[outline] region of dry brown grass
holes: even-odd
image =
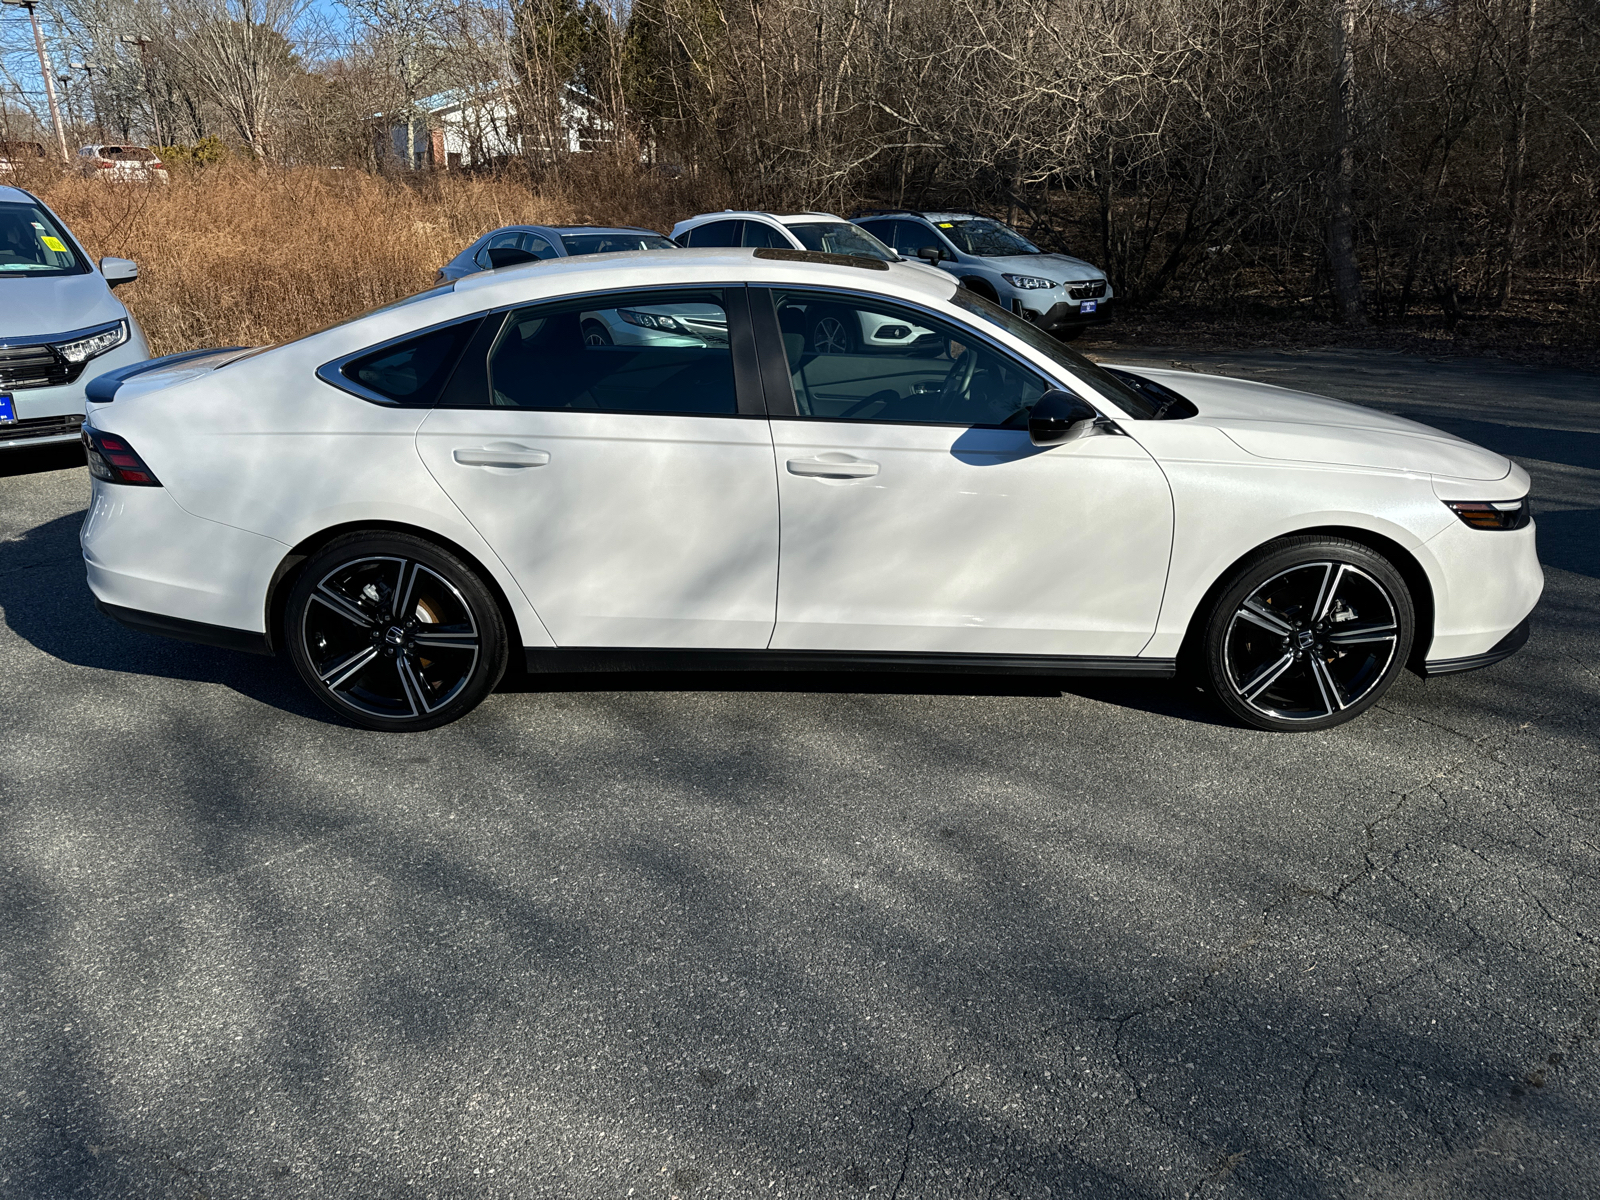
[[[29,181],[93,254],[129,257],[139,262],[140,280],[119,292],[146,329],[156,355],[206,345],[275,343],[299,336],[429,286],[436,269],[484,231],[509,223],[627,222],[656,225],[673,220],[672,182],[651,179],[642,172],[601,190],[587,188],[578,176],[547,183],[541,192],[516,179],[445,176],[397,180],[355,171],[302,168],[259,173],[244,167],[219,167],[174,176],[169,186],[106,183],[74,176]]]

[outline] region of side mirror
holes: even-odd
[[[110,287],[114,288],[138,279],[138,267],[134,261],[117,257],[103,257],[99,263],[100,272]]]
[[[1028,428],[1031,443],[1038,445],[1050,445],[1068,442],[1084,436],[1092,430],[1099,416],[1096,410],[1079,397],[1061,390],[1051,390],[1042,395],[1029,411]]]
[[[917,252],[917,257],[926,261],[931,265],[936,266],[948,257],[942,249],[936,246],[930,245],[921,247]]]

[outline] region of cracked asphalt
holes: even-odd
[[[1492,670],[1425,683],[1406,675],[1377,711],[1337,731],[1276,737],[1228,726],[1178,685],[873,676],[588,678],[512,684],[457,726],[403,739],[342,727],[305,697],[285,665],[126,632],[92,609],[75,543],[88,481],[74,453],[4,455],[0,480],[0,1198],[483,1197],[1590,1197],[1600,1194],[1600,376],[1357,351],[1104,355],[1252,376],[1416,416],[1513,455],[1532,472],[1548,586],[1527,650]]]

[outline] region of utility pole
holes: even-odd
[[[63,163],[70,161],[65,134],[53,79],[53,70],[49,61],[36,12],[36,0],[0,0],[5,4],[26,9],[30,16],[35,43],[45,87],[50,111]]]
[[[132,35],[121,35],[119,41],[137,47],[140,55],[141,73],[150,102],[153,138],[156,147],[163,145],[157,99],[150,82],[147,49],[152,43],[151,39],[145,37]],[[0,2],[10,3],[16,0],[0,0]]]
[[[94,72],[99,68],[99,64],[85,61],[69,63],[71,69],[84,71],[87,77],[91,111],[97,140],[104,141],[104,132],[101,120],[97,94],[94,83]]]

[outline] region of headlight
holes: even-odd
[[[1519,500],[1507,501],[1445,501],[1446,506],[1456,513],[1464,523],[1475,529],[1502,531],[1512,531],[1525,528],[1531,521],[1531,507],[1527,496]]]
[[[52,348],[68,362],[76,364],[83,363],[124,343],[129,337],[126,321],[118,321],[112,324],[102,327],[72,341],[53,343]]]
[[[627,323],[641,327],[675,333],[684,334],[688,332],[673,317],[636,310],[618,309],[617,314]]]
[[[1001,277],[1013,287],[1023,290],[1051,289],[1058,286],[1056,282],[1043,278],[1024,275],[1005,274]]]

